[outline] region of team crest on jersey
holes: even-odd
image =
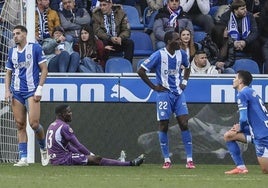
[[[32,58],[32,54],[27,54],[26,58],[27,56],[27,59],[31,59]]]
[[[239,98],[237,101],[238,104],[241,104],[241,100]]]
[[[150,59],[145,59],[147,60],[143,60],[145,61],[142,63],[147,64],[150,62]]]
[[[73,130],[70,126],[69,128],[69,132],[72,133],[73,133]]]
[[[257,95],[258,94],[254,91],[252,94],[253,97],[256,97]]]

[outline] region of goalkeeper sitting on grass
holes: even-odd
[[[90,165],[113,166],[138,166],[143,163],[144,159],[144,155],[143,154],[138,157],[132,161],[121,162],[117,160],[105,158],[100,157],[95,155],[91,152],[83,145],[79,142],[72,129],[68,123],[72,121],[72,114],[71,107],[67,105],[63,104],[56,107],[55,112],[56,116],[56,120],[52,123],[50,125],[47,131],[46,139],[49,157],[50,157],[50,163],[53,165]]]

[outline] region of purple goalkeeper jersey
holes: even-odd
[[[52,123],[51,123],[47,130],[46,141],[51,164],[58,165],[72,165],[71,162],[74,155],[86,155],[84,156],[90,155],[90,151],[83,145],[79,142],[74,133],[70,125],[59,119],[57,119]]]

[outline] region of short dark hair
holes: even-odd
[[[56,26],[53,30],[52,32],[52,36],[56,31],[60,31],[64,36],[65,32],[64,30],[63,27],[59,26]]]
[[[28,32],[26,27],[22,25],[16,25],[13,30],[18,29],[19,29],[23,32],[27,33]]]
[[[173,33],[175,33],[175,31],[169,31],[165,33],[164,37],[164,41],[167,45],[168,41],[168,40],[172,40],[173,36]]]
[[[56,106],[55,110],[55,114],[58,115],[59,115],[65,112],[66,110],[66,109],[70,106],[66,104],[62,104],[57,106]]]
[[[239,70],[238,72],[237,70],[238,77],[242,79],[244,84],[244,85],[249,86],[251,83],[253,79],[253,78],[250,72],[243,70]]]
[[[232,11],[236,10],[240,7],[246,6],[246,2],[243,0],[233,0],[232,4],[231,2],[230,10]]]

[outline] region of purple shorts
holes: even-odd
[[[51,164],[54,165],[87,165],[88,161],[88,157],[86,155],[77,153],[69,153],[67,154],[62,157],[55,157],[51,159],[50,160]]]

